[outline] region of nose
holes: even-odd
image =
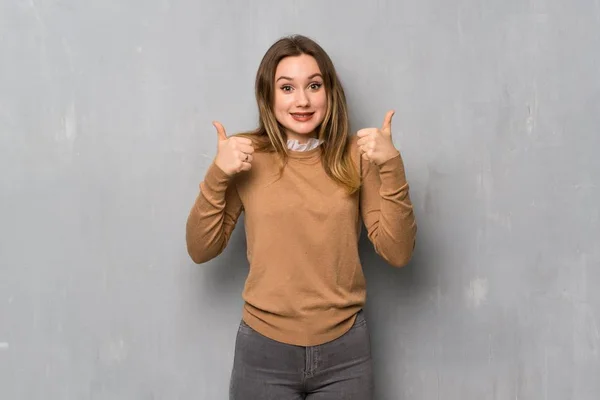
[[[296,98],[296,105],[299,107],[307,107],[310,103],[309,97],[307,95],[304,90],[299,90],[295,93],[297,93]]]

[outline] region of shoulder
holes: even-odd
[[[358,140],[358,136],[356,134],[352,134],[348,136],[348,141],[350,145],[350,146],[356,150],[358,150],[358,146],[357,144]]]
[[[236,182],[240,190],[248,189],[256,185],[261,185],[270,180],[274,176],[278,176],[279,166],[277,155],[275,152],[255,149],[250,170],[245,171],[238,173]]]
[[[348,137],[348,141],[347,148],[348,154],[358,169],[362,172],[362,159],[359,148],[357,143],[359,138],[356,134],[353,134]]]
[[[358,144],[359,137],[355,133],[348,137],[348,152],[352,160],[357,168],[362,180],[373,171],[374,171],[373,166],[370,162],[364,160],[360,151]]]
[[[359,155],[359,151],[357,141],[358,143],[358,138],[359,137],[354,134],[350,135],[347,140],[347,150],[353,159],[354,160]]]

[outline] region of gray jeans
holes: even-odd
[[[373,396],[373,386],[372,365],[369,334],[364,312],[360,311],[352,328],[340,338],[321,345],[306,347],[290,345],[271,340],[255,331],[242,321],[237,334],[233,367],[230,385],[230,400],[371,400]]]

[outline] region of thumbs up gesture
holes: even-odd
[[[218,143],[217,155],[215,161],[216,165],[228,175],[232,176],[242,171],[250,170],[254,151],[251,140],[247,138],[235,137],[228,138],[224,128],[221,123],[215,121],[212,125],[217,129]]]
[[[375,164],[379,165],[388,160],[394,157],[398,154],[398,150],[394,146],[392,140],[391,124],[394,111],[388,111],[386,115],[381,129],[375,128],[368,128],[362,129],[357,132],[358,139],[357,144],[362,155],[362,158]]]

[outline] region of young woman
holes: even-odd
[[[346,98],[332,62],[326,52],[311,39],[298,35],[280,39],[268,49],[258,69],[255,88],[260,118],[256,131],[228,137],[221,123],[213,122],[219,138],[216,158],[208,169],[188,218],[186,236],[188,253],[196,263],[208,262],[224,250],[240,214],[244,211],[249,272],[243,292],[244,306],[236,341],[229,399],[325,400],[342,399],[372,399],[373,383],[369,335],[362,309],[366,298],[366,286],[358,251],[358,243],[362,221],[377,253],[391,265],[402,266],[409,262],[415,245],[416,224],[401,155],[393,144],[391,134],[392,111],[388,112],[381,128],[362,129],[350,137]]]

